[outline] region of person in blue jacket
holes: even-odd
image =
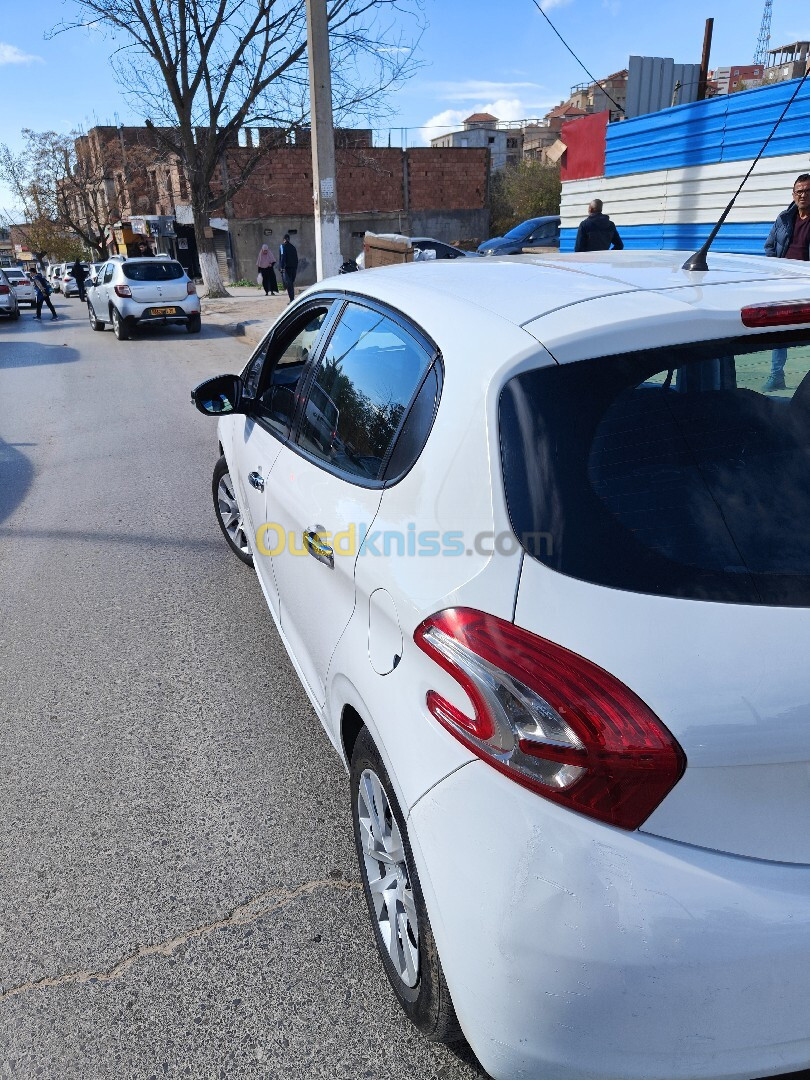
[[[810,173],[802,173],[796,179],[793,186],[793,201],[789,207],[778,215],[769,233],[765,243],[766,255],[772,257],[808,261],[810,245]],[[765,392],[772,392],[786,388],[784,373],[788,350],[780,348],[772,351],[771,372],[763,387]]]

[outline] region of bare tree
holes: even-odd
[[[119,139],[93,141],[78,131],[65,135],[51,131],[41,132],[23,129],[23,149],[15,154],[6,144],[0,144],[0,177],[12,191],[19,227],[33,251],[46,251],[51,254],[64,251],[92,253],[94,258],[105,259],[107,254],[105,226],[120,215],[114,195],[116,173],[141,172],[155,161],[156,147],[144,145],[130,147],[125,160]],[[7,212],[3,215],[10,222],[11,215]]]
[[[108,206],[104,184],[107,165],[77,152],[78,132],[67,135],[23,129],[24,148],[15,155],[6,144],[0,144],[0,177],[11,190],[16,203],[15,208],[25,223],[21,228],[32,250],[54,252],[63,248],[78,251],[81,246],[98,258],[107,257],[104,229],[108,219]]]
[[[115,71],[125,91],[138,105],[164,147],[174,155],[187,178],[201,268],[210,295],[226,295],[219,273],[209,221],[211,215],[224,210],[266,152],[308,116],[305,0],[72,0],[78,16],[56,27],[55,33],[80,26],[106,27],[116,40]],[[413,19],[418,30],[421,0],[332,0],[329,16],[334,106],[336,117],[378,114],[385,109],[384,95],[415,70],[412,47],[395,27],[404,16]],[[229,159],[227,169],[222,168],[228,149],[238,145],[239,130],[245,128],[269,129],[248,152]]]

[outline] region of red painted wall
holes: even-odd
[[[560,137],[567,147],[561,162],[561,181],[567,181],[605,175],[605,161],[606,130],[608,121],[608,111],[604,111],[567,122],[562,127]]]

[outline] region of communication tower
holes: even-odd
[[[764,67],[767,61],[767,56],[770,37],[772,6],[772,0],[765,0],[764,8],[755,55],[753,61],[754,65],[760,65]]]

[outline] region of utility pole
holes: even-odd
[[[697,100],[704,100],[706,96],[706,90],[709,66],[709,61],[713,30],[713,18],[706,18],[703,48],[697,96]]]
[[[318,280],[337,274],[341,264],[339,225],[336,191],[335,151],[332,106],[330,62],[326,0],[306,0],[311,117],[311,144],[313,175],[313,193],[315,213],[316,267]]]

